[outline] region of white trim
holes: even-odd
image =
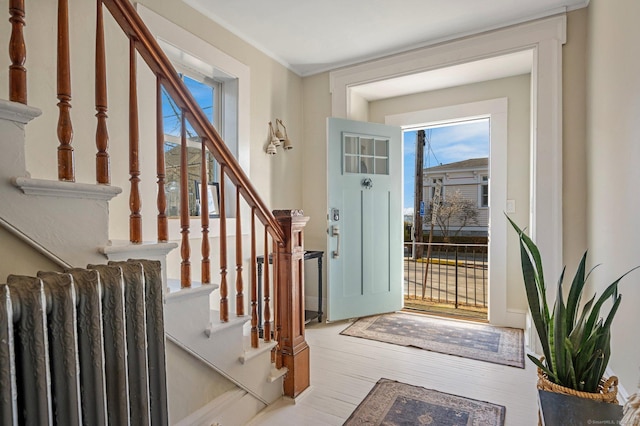
[[[534,57],[531,78],[532,91],[531,100],[531,180],[532,185],[531,194],[530,229],[531,235],[543,254],[545,269],[550,276],[559,276],[563,266],[562,251],[562,46],[566,41],[566,14],[555,16],[489,32],[345,68],[330,73],[330,88],[332,95],[332,116],[346,118],[351,116],[350,96],[351,88],[363,84],[450,66],[524,50],[533,49]]]
[[[513,317],[508,316],[507,303],[507,272],[506,257],[504,251],[507,245],[507,232],[506,220],[502,212],[506,209],[507,189],[507,134],[508,124],[507,120],[508,102],[507,98],[496,99],[400,114],[385,117],[386,124],[404,127],[413,126],[419,123],[424,124],[439,121],[451,121],[470,118],[487,117],[491,119],[490,132],[490,150],[489,173],[492,178],[489,203],[491,207],[489,221],[491,240],[489,247],[489,307],[488,316],[491,324],[524,328],[524,321],[512,323]]]
[[[24,125],[43,113],[40,109],[16,102],[0,99],[0,119],[13,121]]]
[[[108,201],[122,192],[121,188],[115,186],[96,184],[90,184],[40,179],[36,179],[25,177],[17,177],[12,179],[12,183],[17,187],[21,189],[24,194],[39,196],[46,196],[60,198],[75,198]]]

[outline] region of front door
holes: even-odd
[[[401,129],[397,127],[332,118],[328,118],[328,125],[328,292],[328,319],[332,321],[400,310],[403,304],[402,243],[403,237],[401,155]]]

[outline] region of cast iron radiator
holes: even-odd
[[[85,269],[69,269],[65,273],[40,272],[37,277],[9,276],[6,284],[0,285],[0,425],[168,425],[166,383],[162,277],[160,261],[130,260],[126,262],[111,262],[107,265],[90,265]]]

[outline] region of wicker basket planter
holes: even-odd
[[[578,391],[570,388],[559,385],[550,381],[547,376],[542,370],[538,368],[538,376],[537,389],[542,390],[585,398],[600,402],[618,404],[617,395],[618,378],[614,375],[607,379],[601,379],[599,387],[599,392],[594,393]]]

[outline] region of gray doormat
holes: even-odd
[[[504,426],[506,408],[503,406],[444,393],[387,379],[380,379],[366,397],[358,406],[344,424],[344,426],[365,425],[388,425],[401,426],[427,425],[450,426]]]
[[[391,313],[383,315],[361,318],[341,332],[341,334],[405,346],[414,347],[441,353],[516,367],[524,369],[524,345],[523,330],[514,328],[496,327],[491,325],[435,318],[423,315],[403,313]]]

